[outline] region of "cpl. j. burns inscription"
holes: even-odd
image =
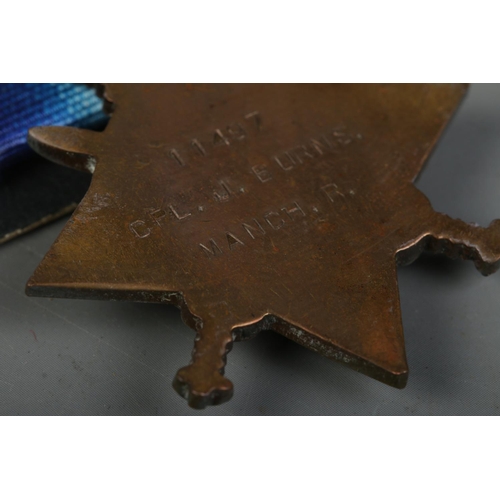
[[[95,173],[89,191],[26,287],[31,295],[117,299],[171,303],[180,306],[184,320],[197,331],[191,363],[177,372],[173,387],[196,408],[229,400],[234,389],[224,374],[225,360],[233,341],[244,339],[270,328],[307,347],[395,387],[404,387],[408,375],[399,305],[396,264],[411,263],[423,249],[472,260],[483,275],[496,271],[500,257],[500,233],[498,220],[485,229],[435,212],[413,183],[443,129],[465,93],[464,85],[147,85],[107,85],[104,94],[114,115],[103,133],[47,126],[29,131],[32,148],[56,162]]]
[[[362,135],[349,132],[340,124],[335,124],[329,130],[317,137],[307,139],[301,143],[283,151],[278,151],[265,162],[254,165],[247,164],[246,172],[251,174],[251,183],[245,183],[243,179],[225,177],[214,181],[207,189],[205,197],[198,200],[191,206],[184,206],[176,201],[175,194],[166,207],[155,207],[146,211],[146,218],[133,220],[129,225],[130,232],[137,238],[148,238],[156,226],[181,221],[185,223],[197,218],[209,216],[209,208],[212,203],[228,202],[236,199],[244,205],[245,203],[243,195],[248,196],[263,183],[278,182],[275,170],[291,175],[297,169],[307,169],[316,162],[321,170],[334,169],[334,155],[344,152],[344,148],[362,139]],[[322,216],[317,206],[326,200],[334,203],[334,194],[341,194],[335,182],[320,186],[317,203],[307,209],[296,200],[291,200],[287,205],[266,210],[258,214],[250,214],[232,231],[224,231],[222,235],[212,237],[206,242],[198,245],[209,258],[224,253],[224,249],[233,250],[267,233],[281,229],[285,224],[289,225],[298,219],[307,218],[308,214],[315,220]],[[261,112],[255,111],[245,115],[244,119],[251,122],[255,135],[249,133],[240,123],[236,122],[207,134],[208,140],[202,141],[195,137],[189,142],[190,148],[184,148],[185,152],[181,157],[181,148],[166,148],[170,157],[174,158],[179,167],[189,166],[188,158],[193,154],[207,157],[212,148],[223,145],[227,147],[238,146],[238,142],[250,138],[258,141],[258,135],[261,131],[263,124]],[[154,143],[155,148],[163,147],[159,144]],[[349,195],[355,194],[351,189]]]

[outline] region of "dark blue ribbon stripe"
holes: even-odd
[[[70,125],[84,127],[91,127],[104,121],[106,117],[103,111],[103,102],[96,94],[95,90],[83,84],[60,84],[0,84],[0,168],[20,153],[26,150],[27,146],[26,140],[28,129],[35,126],[50,125]]]

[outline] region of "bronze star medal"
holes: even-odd
[[[500,229],[497,220],[487,228],[473,226],[434,211],[426,197],[412,184],[467,88],[462,85],[147,85],[107,85],[106,96],[115,105],[108,128],[100,133],[70,128],[44,127],[30,130],[30,143],[36,151],[55,162],[94,173],[89,191],[27,285],[29,295],[173,303],[181,308],[184,321],[197,331],[191,364],[178,370],[173,387],[195,407],[224,402],[232,396],[233,384],[223,375],[225,359],[233,341],[249,338],[265,329],[273,329],[296,342],[395,387],[404,387],[408,377],[395,266],[412,262],[424,249],[473,260],[483,275],[495,272],[500,256]]]

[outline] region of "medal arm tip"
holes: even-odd
[[[34,151],[49,160],[60,165],[72,168],[89,173],[94,173],[96,161],[95,155],[91,151],[96,150],[95,145],[100,139],[101,133],[88,130],[69,127],[49,126],[33,127],[28,131],[28,144]]]

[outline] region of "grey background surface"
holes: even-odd
[[[258,415],[323,414],[327,415],[500,414],[500,273],[484,279],[475,269],[472,263],[425,256],[410,266],[399,270],[400,294],[410,375],[407,387],[402,390],[391,388],[305,349],[272,332],[263,332],[254,340],[236,344],[228,357],[227,376],[234,382],[235,392],[230,403],[200,411],[191,410],[170,386],[176,370],[188,362],[195,333],[183,324],[176,308],[159,305],[112,302],[27,298],[24,293],[24,285],[66,222],[60,221],[0,247],[0,414],[5,415],[96,415]],[[467,221],[486,225],[500,214],[500,85],[472,85],[464,103],[439,144],[417,185],[430,199],[436,209]]]

